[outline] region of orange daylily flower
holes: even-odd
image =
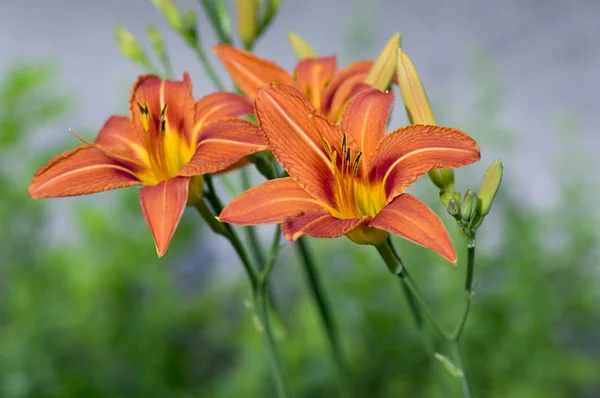
[[[142,212],[153,236],[159,257],[163,256],[186,207],[191,177],[221,171],[237,163],[247,155],[266,149],[263,136],[258,127],[249,122],[235,117],[254,112],[244,97],[233,93],[219,92],[206,96],[195,103],[192,94],[192,85],[186,72],[183,81],[167,81],[153,75],[140,76],[133,85],[129,103],[130,116],[113,116],[108,119],[93,143],[84,141],[83,145],[54,157],[36,172],[29,187],[29,195],[34,198],[63,197],[88,194],[136,185],[142,185],[139,194]]]
[[[255,104],[255,115],[266,137],[269,148],[290,177],[268,181],[243,193],[226,206],[218,218],[222,221],[242,225],[269,223],[282,223],[282,230],[286,238],[292,242],[304,235],[332,238],[345,235],[357,244],[382,244],[390,232],[435,251],[450,261],[456,263],[456,254],[448,232],[441,220],[429,207],[415,197],[404,192],[409,185],[433,167],[460,167],[480,160],[478,143],[457,129],[436,126],[412,125],[398,129],[386,135],[386,126],[395,95],[391,92],[385,93],[373,88],[363,90],[352,99],[343,114],[340,125],[333,124],[294,87],[280,85],[270,85],[259,89]]]
[[[247,97],[252,102],[257,95],[257,90],[265,84],[272,83],[294,86],[308,98],[315,108],[321,111],[333,122],[338,122],[345,107],[350,99],[359,91],[369,87],[365,82],[374,61],[357,61],[340,70],[337,69],[335,56],[308,58],[301,60],[296,66],[292,75],[272,61],[257,56],[249,52],[224,44],[214,45],[213,50],[222,63],[234,82]]]

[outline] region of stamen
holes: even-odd
[[[354,161],[352,169],[354,175],[355,177],[358,173],[359,163],[362,156],[362,152],[363,151],[359,152]]]
[[[346,168],[349,168],[351,160],[351,150],[349,147],[346,153],[346,164],[345,162]]]
[[[326,151],[331,158],[333,152],[330,145],[326,139],[325,137],[321,137],[322,139],[323,144],[326,150]]]
[[[343,133],[342,144],[342,153],[346,152],[347,141],[347,137],[345,132]]]
[[[138,105],[141,116],[141,121],[143,130],[147,133],[149,130],[149,124],[151,117],[149,110],[149,107],[147,102],[145,102],[143,106],[139,101],[137,104]]]

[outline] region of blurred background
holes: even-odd
[[[0,315],[0,397],[274,397],[259,336],[245,303],[251,291],[227,242],[210,234],[195,211],[187,210],[165,258],[157,260],[152,239],[140,213],[136,188],[83,197],[38,201],[28,198],[27,187],[35,170],[56,154],[77,145],[68,128],[91,140],[110,114],[126,114],[129,88],[141,70],[120,55],[114,43],[114,25],[123,24],[147,47],[146,26],[155,25],[164,35],[177,76],[189,70],[197,98],[213,90],[193,52],[175,35],[149,1],[0,0]],[[598,265],[598,176],[592,158],[600,149],[597,128],[600,56],[599,2],[580,0],[432,1],[286,0],[270,28],[256,46],[255,52],[291,70],[296,60],[287,43],[287,31],[297,32],[322,55],[337,53],[341,66],[357,59],[374,59],[394,31],[403,34],[403,45],[419,71],[440,124],[461,128],[480,142],[483,160],[456,172],[458,190],[477,189],[488,164],[500,157],[505,165],[504,183],[489,216],[478,233],[473,307],[462,340],[466,369],[477,397],[600,397],[600,269]],[[371,247],[358,247],[343,237],[334,241],[310,240],[341,336],[356,396],[443,397],[399,287]],[[282,316],[275,326],[293,388],[301,397],[336,396],[334,369],[295,249],[287,243],[273,276],[275,294]],[[457,269],[423,248],[398,240],[403,258],[445,326],[455,325],[464,304],[465,241],[439,203],[435,187],[424,177],[410,189],[440,213],[451,232],[460,257]],[[180,0],[177,7],[199,11],[201,39],[207,48],[217,42],[197,0]],[[395,106],[391,128],[408,124],[402,107]],[[259,229],[266,241],[272,230],[268,227]]]

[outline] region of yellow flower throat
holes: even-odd
[[[330,158],[330,166],[335,179],[335,184],[334,193],[338,209],[329,209],[332,215],[341,219],[352,218],[361,218],[364,216],[374,217],[383,208],[385,201],[385,196],[382,184],[373,184],[368,181],[367,173],[361,169],[361,160],[364,152],[360,151],[353,157],[352,150],[348,144],[348,138],[345,131],[342,136],[341,147],[339,152],[331,146],[329,142],[322,136],[323,145]]]
[[[163,105],[157,120],[153,119],[151,111],[147,102],[143,104],[137,103],[141,118],[142,128],[145,134],[146,140],[146,152],[143,157],[146,164],[145,170],[138,174],[138,178],[146,184],[153,185],[173,177],[190,161],[194,153],[194,147],[184,139],[182,132],[178,131],[172,129],[167,117],[167,104]]]

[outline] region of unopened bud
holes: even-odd
[[[198,39],[198,32],[197,28],[198,18],[196,12],[190,10],[186,10],[181,16],[181,28],[180,32],[183,37],[188,43],[189,45],[193,46],[197,45]]]
[[[154,5],[164,16],[173,29],[177,31],[181,31],[182,27],[182,17],[181,15],[171,0],[151,0]]]
[[[401,38],[400,34],[396,33],[390,39],[371,68],[365,82],[369,85],[382,91],[386,91],[392,81],[396,69],[397,61],[397,53],[401,44]]]
[[[495,197],[501,184],[503,172],[503,166],[501,160],[496,160],[490,165],[485,174],[480,188],[478,205],[477,210],[480,215],[484,216],[488,214],[490,210]]]
[[[269,26],[277,13],[281,5],[282,0],[267,0],[266,8],[260,25],[259,31],[259,35],[263,33],[265,29]]]
[[[439,194],[441,202],[445,205],[448,205],[448,202],[453,198],[457,200],[459,202],[461,197],[460,193],[452,191],[445,191],[441,190]]]
[[[461,205],[457,198],[450,198],[447,205],[447,210],[450,215],[454,217],[457,217],[460,213],[461,209]]]
[[[397,70],[398,82],[403,99],[410,123],[415,124],[435,125],[436,123],[431,107],[421,80],[412,62],[406,53],[399,49],[397,52]]]
[[[293,51],[299,60],[302,60],[308,58],[314,58],[318,56],[317,52],[304,40],[299,36],[292,32],[288,32],[288,38]]]
[[[257,36],[259,28],[259,17],[260,1],[256,0],[236,0],[238,32],[240,39],[246,48],[250,48],[253,44]]]
[[[447,168],[435,168],[427,172],[432,182],[441,190],[447,192],[454,192],[454,174],[453,169]]]
[[[142,66],[149,72],[153,73],[155,70],[151,62],[131,32],[121,25],[115,27],[115,35],[118,49],[122,54],[133,62]]]
[[[461,217],[464,222],[468,222],[475,216],[478,204],[477,195],[473,191],[467,190],[463,198],[460,209]]]

